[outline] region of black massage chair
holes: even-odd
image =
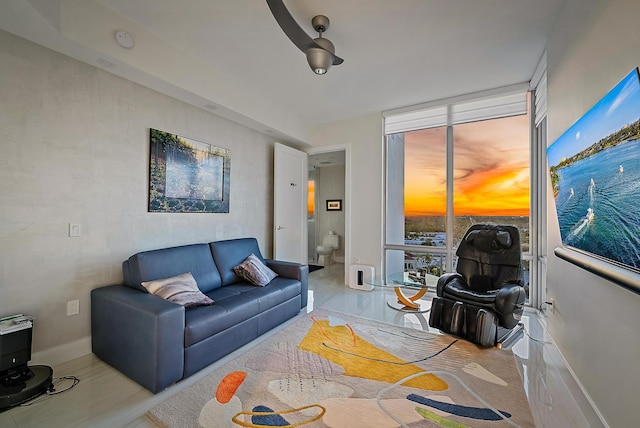
[[[433,298],[430,314],[429,325],[442,331],[465,339],[484,347],[496,346],[501,347],[503,342],[521,327],[520,321],[526,296],[524,285],[519,230],[514,226],[487,224],[476,224],[467,230],[456,252],[458,258],[456,272],[442,275],[437,282],[437,297]]]

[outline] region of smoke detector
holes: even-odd
[[[127,31],[120,30],[115,32],[115,36],[114,34],[115,39],[119,46],[120,46],[127,49],[131,49],[134,45],[134,41],[131,35],[126,32]]]

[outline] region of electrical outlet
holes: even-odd
[[[79,300],[72,300],[67,302],[67,316],[69,316],[79,314]]]
[[[69,237],[79,237],[82,235],[81,224],[77,223],[69,223]]]

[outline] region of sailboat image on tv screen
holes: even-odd
[[[564,245],[576,248],[624,265],[635,270],[640,270],[640,79],[637,67],[611,90],[547,149],[548,161],[562,241]]]

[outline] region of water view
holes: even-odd
[[[640,268],[640,184],[640,139],[636,139],[609,148],[557,170],[558,176],[556,203],[561,235],[563,243],[629,265]]]

